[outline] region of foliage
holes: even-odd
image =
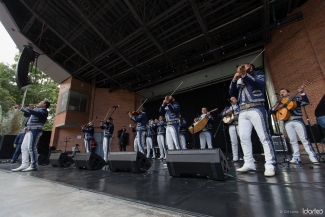
[[[52,127],[55,114],[56,105],[58,94],[59,89],[58,84],[45,74],[38,69],[33,68],[32,72],[30,72],[29,76],[32,83],[27,89],[27,93],[24,104],[26,105],[31,104],[38,104],[40,101],[45,100],[50,101],[51,105],[49,109],[49,115],[48,120],[44,126],[44,130],[52,130]],[[13,104],[21,104],[24,93],[24,90],[19,90],[16,84],[15,79],[15,72],[16,64],[10,66],[0,63],[0,105],[2,106],[3,114],[5,114],[11,109]],[[18,55],[16,55],[15,60],[18,61]]]

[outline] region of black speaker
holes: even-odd
[[[38,165],[46,165],[50,164],[50,161],[48,157],[44,155],[40,154],[38,156]]]
[[[228,176],[224,174],[229,172],[229,167],[228,163],[221,149],[217,148],[218,149],[201,149],[179,150],[167,151],[167,155],[166,160],[168,169],[170,176],[176,177],[180,177],[183,175],[206,176],[207,178],[215,180],[225,180]]]
[[[67,167],[71,166],[74,162],[74,160],[65,153],[51,153],[50,159],[49,160],[52,166],[57,167]]]
[[[150,169],[151,165],[151,162],[147,159],[145,155],[140,152],[111,152],[109,156],[108,157],[108,164],[110,168],[110,170],[114,172],[119,171],[129,171],[135,173],[139,173],[144,172]]]
[[[17,135],[2,135],[0,139],[0,159],[10,159],[12,158],[15,151],[15,149],[13,145],[14,143],[14,141]]]
[[[19,58],[16,68],[16,74],[15,72],[16,82],[19,89],[20,89],[27,86],[31,84],[29,77],[28,78],[29,72],[29,67],[31,62],[35,62],[34,61],[36,57],[36,53],[33,51],[33,47],[29,45],[24,45],[24,48]]]
[[[77,168],[85,168],[89,170],[95,170],[103,168],[106,164],[106,163],[102,157],[94,153],[78,153],[74,156],[74,160]]]

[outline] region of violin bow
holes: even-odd
[[[171,97],[183,83],[183,80],[177,87],[170,95]]]
[[[139,110],[144,104],[147,100],[146,98],[145,100],[136,111],[138,112]]]
[[[265,50],[267,48],[264,48],[251,62],[249,65],[253,63]]]

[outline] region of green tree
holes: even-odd
[[[55,114],[56,105],[58,94],[59,89],[58,84],[49,77],[44,73],[34,67],[33,66],[33,70],[30,72],[29,77],[32,83],[32,84],[28,86],[27,93],[25,100],[25,105],[32,104],[36,104],[41,101],[44,100],[50,101],[51,105],[49,109],[49,116],[47,121],[44,126],[44,130],[52,130],[52,127]],[[16,84],[15,79],[15,72],[16,64],[10,66],[0,63],[0,92],[1,96],[0,101],[0,105],[2,106],[3,114],[7,112],[11,108],[13,104],[18,103],[19,105],[22,101],[24,90],[19,90]],[[18,55],[16,55],[15,60],[18,61]]]

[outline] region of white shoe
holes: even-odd
[[[275,171],[270,169],[266,169],[264,173],[264,176],[269,176],[267,177],[274,176],[275,175]]]
[[[21,171],[26,169],[27,168],[19,167],[15,169],[10,170],[13,172]]]
[[[254,171],[257,169],[252,169],[245,166],[241,166],[243,167],[236,169],[236,171],[241,172],[248,172],[246,171],[254,170]]]
[[[316,160],[311,160],[312,163],[316,165],[317,165],[321,164]]]
[[[37,168],[27,167],[29,168],[27,168],[21,171],[25,172],[37,170]]]

